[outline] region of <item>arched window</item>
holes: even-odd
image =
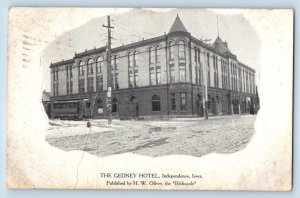
[[[138,54],[136,50],[133,55],[134,65],[134,67],[137,67],[138,66],[137,62],[138,58]]]
[[[155,63],[155,53],[153,48],[151,48],[153,47],[149,48],[149,61],[150,65]]]
[[[94,63],[93,59],[89,59],[87,63],[87,70],[88,74],[93,74],[93,63]]]
[[[207,53],[207,86],[210,87],[210,55],[211,54]]]
[[[72,64],[69,68],[69,75],[71,79],[73,76],[73,74],[72,67],[73,69]]]
[[[131,52],[129,52],[128,55],[128,66],[129,68],[133,67],[133,56]]]
[[[66,66],[66,78],[69,78],[69,68],[70,67]]]
[[[184,41],[179,41],[178,44],[178,54],[179,60],[178,58],[179,63],[178,61],[179,69],[179,78],[180,82],[185,82],[186,80],[186,67],[185,50],[185,45]]]
[[[175,42],[171,41],[169,43],[169,57],[170,59],[174,59],[174,43]]]
[[[134,86],[137,87],[138,85],[139,80],[138,69],[138,53],[135,51],[133,56],[134,58],[133,57],[134,61]]]
[[[117,106],[118,100],[115,98],[113,98],[112,101],[112,112],[117,112]]]
[[[156,46],[155,50],[155,54],[156,58],[155,56],[156,63],[160,63],[161,62],[160,58],[161,60],[160,55],[160,46]]]
[[[152,85],[156,85],[156,81],[155,68],[155,52],[153,48],[151,47],[149,50],[149,64],[150,80],[150,84]]]
[[[169,43],[169,65],[170,79],[170,83],[175,83],[175,71],[174,56],[174,43],[175,42],[171,41]]]
[[[114,75],[115,77],[114,81],[115,85],[113,87],[116,89],[120,88],[119,87],[119,79],[118,64],[118,57],[116,54],[114,57]]]
[[[79,62],[79,75],[84,75],[85,71],[84,66],[84,61],[83,60]]]
[[[133,81],[134,83],[133,78],[133,56],[131,52],[129,52],[128,55],[128,77],[129,81],[128,79],[129,84],[129,88],[132,88],[133,86]]]
[[[160,59],[160,55],[159,46],[156,46],[155,51],[156,68],[156,73],[157,83],[158,85],[161,84],[161,70]]]
[[[102,63],[102,58],[100,55],[96,60],[96,73],[101,73],[102,71],[101,65]]]
[[[178,44],[178,53],[179,59],[185,59],[185,45],[184,41],[179,41]]]
[[[197,54],[198,56],[197,51],[197,47],[195,45],[194,50],[194,59],[196,63],[197,61],[197,57],[198,59]]]
[[[160,111],[161,110],[160,103],[160,97],[157,95],[153,95],[152,98],[152,111]]]

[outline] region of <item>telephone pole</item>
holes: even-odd
[[[112,90],[111,75],[111,29],[113,28],[115,28],[110,25],[110,17],[108,14],[107,19],[107,25],[103,25],[103,27],[107,28],[108,32],[107,52],[107,95],[106,102],[107,106],[108,124],[110,125],[112,121],[112,111],[111,94]]]

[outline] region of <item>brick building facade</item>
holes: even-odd
[[[152,117],[168,117],[203,116],[203,109],[207,107],[209,115],[214,115],[248,113],[251,104],[258,106],[255,79],[255,70],[238,61],[237,57],[230,51],[227,42],[218,37],[213,44],[209,45],[194,37],[188,32],[179,17],[177,16],[169,32],[164,35],[117,47],[112,49],[111,63],[112,85],[112,107],[113,116],[121,118]],[[87,108],[85,116],[91,115],[95,117],[105,117],[107,110],[107,67],[106,46],[78,53],[71,59],[51,64],[51,94],[52,108],[62,108],[64,101],[86,100]],[[59,101],[62,105],[54,105]]]

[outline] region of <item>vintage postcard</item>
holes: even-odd
[[[143,189],[184,190],[246,190],[287,191],[292,189],[293,48],[294,12],[290,9],[210,9],[150,8],[46,8],[14,7],[9,10],[8,52],[7,167],[7,188],[70,189]]]

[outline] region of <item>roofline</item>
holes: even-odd
[[[65,60],[64,60],[54,63],[52,63],[50,64],[50,68],[52,68],[60,66],[69,64],[74,63],[74,58],[71,59]]]
[[[238,62],[239,66],[241,66],[248,69],[254,71],[252,72],[256,73],[255,69],[251,68],[251,67],[246,65],[243,63],[239,61]]]
[[[114,53],[119,52],[124,50],[125,49],[129,50],[130,49],[149,44],[157,42],[166,40],[166,38],[178,35],[185,35],[189,37],[193,42],[199,45],[204,48],[206,48],[211,51],[223,57],[224,58],[230,58],[236,61],[242,66],[251,70],[255,72],[256,71],[252,68],[240,62],[234,54],[225,54],[217,50],[211,46],[205,43],[193,36],[188,32],[184,32],[180,31],[178,32],[173,32],[159,36],[139,41],[116,47],[111,49],[113,54]],[[64,60],[55,63],[51,63],[50,68],[52,68],[69,64],[74,63],[76,58],[79,58],[104,52],[106,51],[106,46],[102,46],[104,47],[96,48],[79,53],[75,53],[75,55],[72,59]]]

